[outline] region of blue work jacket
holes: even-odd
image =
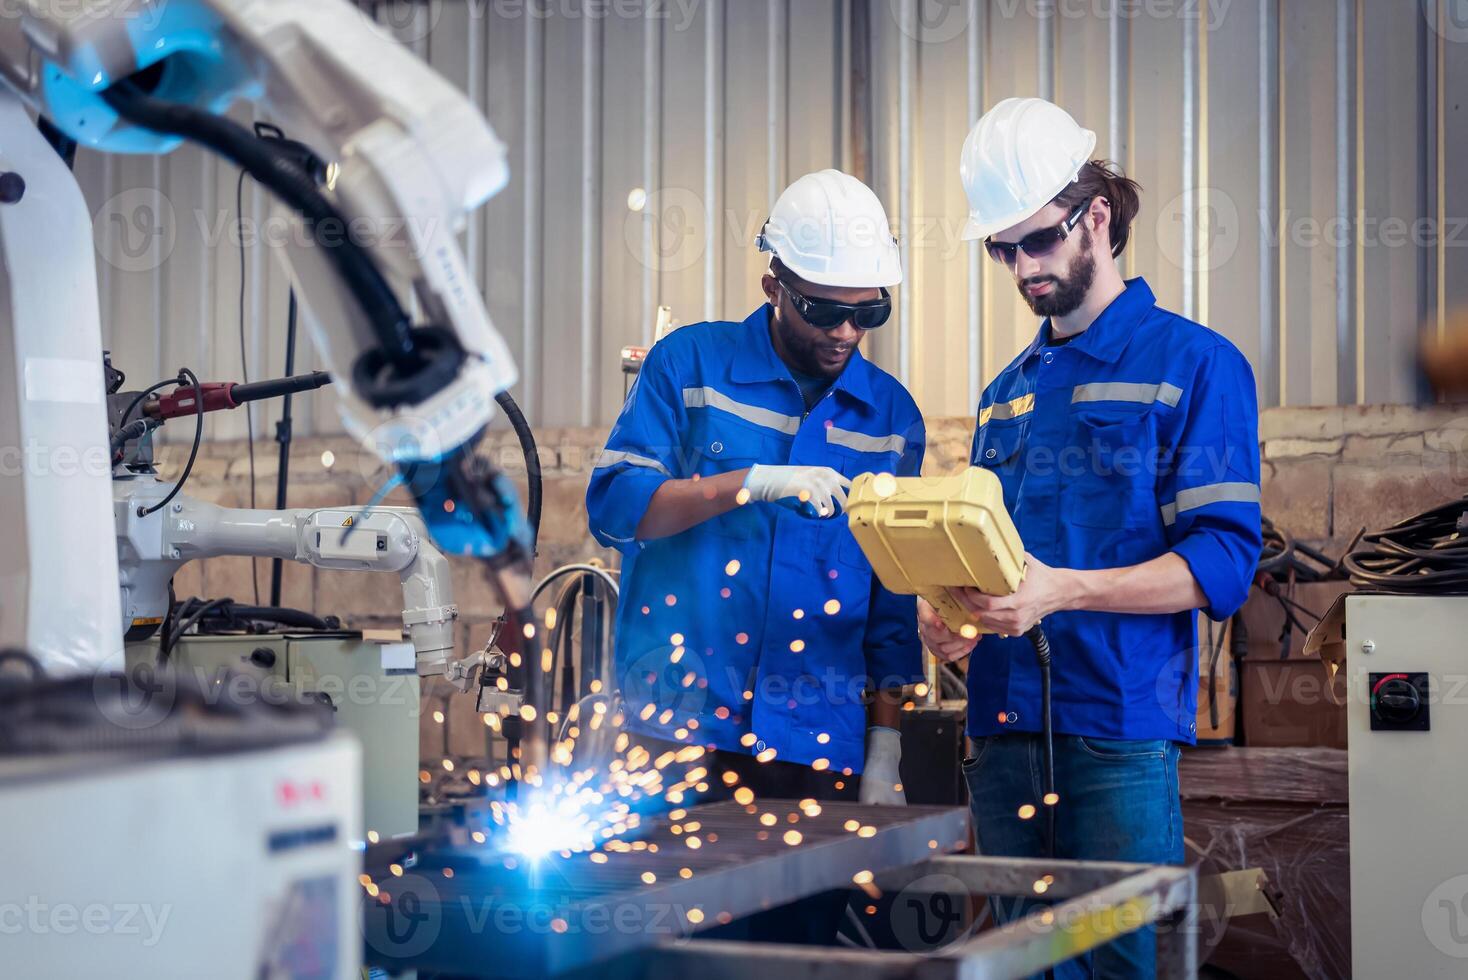
[[[860,773],[864,754],[864,690],[912,684],[923,679],[914,600],[882,589],[843,518],[815,521],[781,504],[752,502],[670,537],[639,542],[634,535],[654,493],[668,479],[703,478],[760,464],[828,466],[851,478],[865,471],[917,475],[926,445],[921,415],[905,388],[856,352],[827,393],[807,412],[801,391],[771,344],[769,306],[763,306],[743,322],[704,322],[678,329],[651,348],[591,477],[587,498],[590,529],[598,541],[623,553],[615,658],[629,729],[751,755],[774,749],[774,758]]]
[[[1051,346],[1048,318],[1032,343],[983,391],[971,458],[974,465],[993,469],[1003,484],[1005,501],[1027,550],[1053,568],[1096,569],[1135,565],[1174,551],[1188,563],[1214,619],[1228,618],[1244,602],[1261,550],[1257,390],[1249,363],[1227,339],[1196,323],[1157,307],[1150,287],[1137,277],[1086,330],[1062,346]],[[1196,612],[1150,615],[1074,611],[1054,613],[1042,622],[1052,650],[1053,720],[1055,732],[1109,739],[1164,739],[1195,743],[1197,668]],[[969,734],[975,737],[1041,729],[1039,674],[1032,647],[1024,638],[983,637],[969,665]]]

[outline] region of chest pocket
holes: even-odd
[[[769,435],[761,428],[712,410],[699,410],[691,421],[683,447],[687,472],[705,478],[750,467],[758,463],[784,462],[785,456],[778,436]],[[720,536],[745,539],[754,536],[768,520],[761,506],[747,505],[734,509],[705,523],[706,530]]]
[[[991,421],[983,426],[978,438],[973,461],[974,465],[997,470],[1012,470],[1016,468],[1025,442],[1030,420],[1025,418],[1011,420]]]
[[[1079,525],[1107,529],[1149,527],[1160,519],[1156,495],[1157,445],[1155,408],[1149,406],[1132,409],[1085,408],[1071,411],[1068,450],[1060,455],[1063,519]]]

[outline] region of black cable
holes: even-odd
[[[1215,623],[1210,618],[1207,622],[1206,644],[1208,652],[1209,678],[1215,677],[1221,658],[1226,630],[1219,632],[1216,641],[1214,637]],[[1210,727],[1216,730],[1220,724],[1220,711],[1216,696],[1217,686],[1214,682],[1208,685],[1208,704]]]
[[[119,427],[125,425],[134,410],[150,395],[163,388],[180,383],[177,376],[159,381],[145,389],[132,399],[117,423]]]
[[[32,681],[42,678],[46,675],[46,671],[37,658],[27,651],[19,648],[0,649],[0,669],[9,661],[17,661],[24,665],[29,673],[28,679]],[[5,681],[6,675],[0,671],[0,682]]]
[[[284,510],[287,505],[287,495],[289,476],[290,448],[293,437],[292,428],[292,394],[288,391],[283,398],[281,416],[276,426],[276,441],[278,445],[278,467],[275,506],[276,510]],[[297,328],[297,299],[293,286],[289,291],[285,359],[285,376],[290,377],[294,371],[295,347]],[[283,559],[277,558],[272,560],[270,595],[270,605],[280,606],[283,571]]]
[[[40,116],[37,120],[38,129],[48,143],[63,161],[69,170],[74,170],[78,144],[58,128],[48,117]]]
[[[145,517],[162,509],[179,493],[191,474],[201,442],[204,418],[204,404],[202,396],[202,387],[196,375],[189,369],[185,367],[180,369],[180,377],[189,379],[194,389],[196,412],[196,428],[190,454],[185,467],[179,479],[162,500],[147,508],[140,507],[137,512],[139,517]]]
[[[238,335],[241,360],[241,379],[244,384],[249,383],[246,335],[245,308],[246,302],[246,254],[244,242],[243,211],[242,193],[246,172],[242,169],[238,177],[236,192],[236,223],[239,260]],[[245,410],[250,481],[250,506],[252,510],[257,508],[256,493],[256,477],[252,407],[246,404]],[[252,586],[256,605],[260,604],[257,563],[256,557],[251,557]]]
[[[220,598],[204,602],[182,619],[169,635],[165,636],[160,647],[158,662],[162,664],[168,661],[177,642],[205,615],[209,612],[231,602],[230,598]],[[185,600],[185,605],[199,600]]]
[[[421,367],[417,342],[408,317],[388,283],[361,246],[348,235],[348,223],[310,175],[277,148],[230,119],[205,110],[153,98],[131,80],[123,80],[102,93],[105,102],[125,120],[158,133],[189,138],[235,163],[303,216],[305,223],[344,279],[348,291],[361,303],[366,319],[389,363],[405,372]],[[138,75],[146,81],[165,69],[166,61]]]
[[[1409,594],[1468,594],[1468,513],[1468,498],[1462,498],[1408,518],[1383,530],[1362,535],[1361,544],[1348,552],[1343,561],[1352,583],[1360,587],[1387,592]]]
[[[118,457],[126,443],[135,439],[140,439],[161,425],[161,420],[148,418],[140,418],[115,430],[110,437],[110,451],[113,457]]]
[[[1054,775],[1053,723],[1051,697],[1051,652],[1049,644],[1041,626],[1037,623],[1026,634],[1035,650],[1037,664],[1040,670],[1043,753],[1042,764],[1043,797],[1042,802],[1046,816],[1046,856],[1052,859],[1055,855],[1055,826],[1056,794]]]
[[[267,624],[299,630],[320,631],[332,631],[340,628],[340,621],[335,617],[319,617],[305,611],[287,607],[248,605],[229,602],[211,611],[199,619],[197,625],[200,632],[250,631],[259,624]]]
[[[527,473],[528,498],[527,503],[527,517],[531,531],[531,554],[535,553],[538,543],[543,497],[542,473],[534,436],[522,412],[507,390],[496,394],[496,400],[517,435],[524,457]]]

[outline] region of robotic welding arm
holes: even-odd
[[[507,183],[506,151],[473,103],[381,30],[347,0],[91,0],[83,4],[26,0],[0,18],[0,75],[19,98],[80,144],[113,153],[167,153],[187,138],[241,166],[270,192],[300,235],[284,254],[311,331],[342,397],[344,424],[402,472],[429,531],[444,551],[481,558],[508,611],[527,626],[526,642],[535,645],[530,599],[530,533],[509,480],[478,465],[471,448],[517,374],[466,267],[455,236],[469,213]],[[324,187],[312,174],[222,113],[239,100],[251,100],[339,166],[336,184]],[[535,721],[523,763],[537,766],[544,756],[544,721]],[[543,699],[544,678],[532,670],[526,689],[532,705]],[[50,326],[38,322],[18,325],[29,332]]]
[[[164,511],[139,516],[139,505],[166,493],[168,484],[139,481],[117,500],[118,551],[124,631],[149,636],[168,610],[168,581],[182,565],[192,560],[224,556],[279,558],[329,569],[398,572],[402,587],[404,628],[415,649],[419,675],[445,675],[452,655],[458,608],[454,605],[449,562],[430,541],[419,515],[409,508],[381,507],[365,512],[350,507],[277,511],[224,508],[179,494]]]
[[[494,414],[496,397],[516,381],[516,370],[468,271],[456,237],[469,214],[508,182],[506,150],[474,104],[345,0],[114,0],[65,5],[25,0],[19,14],[0,18],[0,74],[20,97],[80,144],[111,153],[163,153],[189,138],[240,165],[268,189],[296,233],[284,253],[310,329],[342,397],[344,424],[386,459],[415,473],[411,483],[430,531],[445,549],[490,560],[509,604],[528,590],[529,537],[512,489],[498,474],[475,472],[469,447]],[[239,99],[251,100],[337,165],[337,180],[328,188],[221,113]]]

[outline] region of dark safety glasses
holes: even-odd
[[[989,255],[993,260],[1011,268],[1016,264],[1018,252],[1022,250],[1032,258],[1042,258],[1051,254],[1065,241],[1082,214],[1088,209],[1091,202],[1087,200],[1075,207],[1061,223],[1055,226],[1034,231],[1014,243],[998,242],[986,238],[984,245]]]
[[[870,330],[882,326],[890,317],[892,305],[890,294],[882,287],[880,299],[857,304],[846,304],[827,299],[806,297],[782,279],[777,278],[777,282],[786,292],[800,316],[812,326],[822,330],[833,330],[849,319],[858,329]]]

